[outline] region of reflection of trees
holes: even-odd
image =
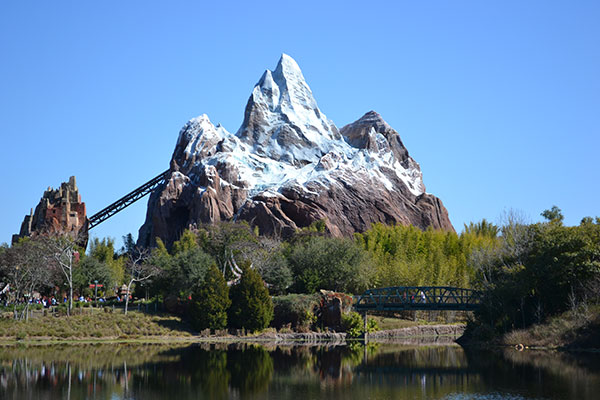
[[[231,386],[240,391],[241,394],[258,393],[266,389],[272,377],[273,371],[273,360],[268,352],[262,346],[254,345],[249,345],[240,350],[228,352],[227,362],[229,371],[231,375]]]
[[[195,359],[193,365],[188,366],[193,375],[192,381],[199,383],[200,389],[207,397],[212,399],[221,398],[226,398],[228,394],[231,375],[227,367],[227,352],[224,350],[205,350],[201,349],[192,353]]]
[[[146,399],[171,398],[175,400],[265,396],[294,399],[322,397],[325,390],[333,398],[394,398],[401,391],[404,398],[442,398],[452,393],[479,393],[491,389],[505,391],[517,388],[524,396],[559,398],[594,398],[600,388],[599,357],[525,351],[520,353],[515,351],[491,353],[465,350],[457,346],[409,347],[382,345],[372,348],[361,346],[272,346],[268,349],[257,345],[208,344],[187,346],[141,345],[104,345],[8,347],[0,348],[0,398],[38,399],[67,398],[92,398],[100,400],[118,398]]]

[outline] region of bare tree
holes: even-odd
[[[55,267],[60,271],[65,278],[69,289],[67,314],[70,315],[73,305],[73,273],[76,263],[76,250],[77,240],[68,235],[53,235],[44,237],[44,242],[54,262]]]
[[[500,251],[496,246],[490,247],[484,246],[479,248],[475,248],[468,257],[468,263],[481,275],[482,285],[487,288],[494,283],[494,273],[498,264],[500,263]]]
[[[159,268],[149,263],[150,255],[149,251],[145,249],[136,248],[135,251],[130,252],[128,262],[127,260],[126,268],[129,275],[129,281],[127,285],[127,289],[124,314],[127,314],[128,308],[128,304],[132,285],[136,282],[141,282],[149,279],[161,272]]]
[[[502,253],[503,263],[508,267],[515,265],[523,265],[524,260],[528,253],[532,244],[533,232],[529,226],[529,221],[525,214],[518,210],[510,209],[507,211],[505,210],[500,217],[501,223]]]
[[[15,319],[23,319],[28,320],[29,314],[29,306],[35,292],[41,289],[42,286],[49,283],[50,272],[48,255],[41,241],[34,239],[27,239],[3,252],[0,263],[0,267],[6,278],[9,288],[14,306],[13,310]],[[17,311],[17,304],[24,301],[24,307],[20,314]]]

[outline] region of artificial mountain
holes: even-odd
[[[140,228],[138,245],[153,246],[157,237],[170,246],[186,227],[221,221],[245,221],[258,228],[261,234],[288,236],[318,220],[326,220],[326,231],[335,236],[344,236],[367,230],[374,222],[411,224],[423,229],[430,226],[436,229],[453,230],[448,214],[440,199],[426,192],[419,164],[410,157],[398,134],[374,110],[340,129],[321,112],[296,62],[290,56],[283,54],[274,71],[266,70],[254,88],[246,106],[243,123],[235,135],[219,125],[214,126],[206,115],[193,118],[180,131],[170,165],[170,177],[150,195],[145,224]]]

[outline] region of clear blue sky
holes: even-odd
[[[458,232],[465,223],[486,218],[493,221],[507,208],[520,209],[534,221],[539,220],[539,213],[555,204],[563,210],[568,225],[578,224],[582,216],[600,216],[600,161],[600,1],[310,1],[294,2],[106,1],[1,1],[0,6],[0,172],[2,191],[0,198],[0,242],[9,242],[28,210],[36,205],[46,187],[57,186],[74,174],[90,215],[167,168],[179,130],[187,120],[203,113],[233,132],[241,125],[245,103],[265,68],[273,69],[283,51],[298,61],[322,111],[340,127],[355,120],[371,109],[380,113],[400,134],[411,155],[421,164],[427,191],[441,197]],[[147,199],[141,201],[91,231],[97,236],[120,239],[124,234],[137,232],[144,219]]]

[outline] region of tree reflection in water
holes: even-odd
[[[457,346],[427,346],[371,345],[367,348],[358,344],[346,346],[264,346],[249,344],[141,345],[98,344],[90,345],[11,347],[0,348],[0,399],[147,399],[170,398],[174,400],[234,398],[365,398],[456,398],[457,394],[477,394],[478,398],[488,398],[489,392],[501,397],[592,398],[600,389],[598,356],[580,357],[561,354],[527,352],[485,353],[465,350]]]

